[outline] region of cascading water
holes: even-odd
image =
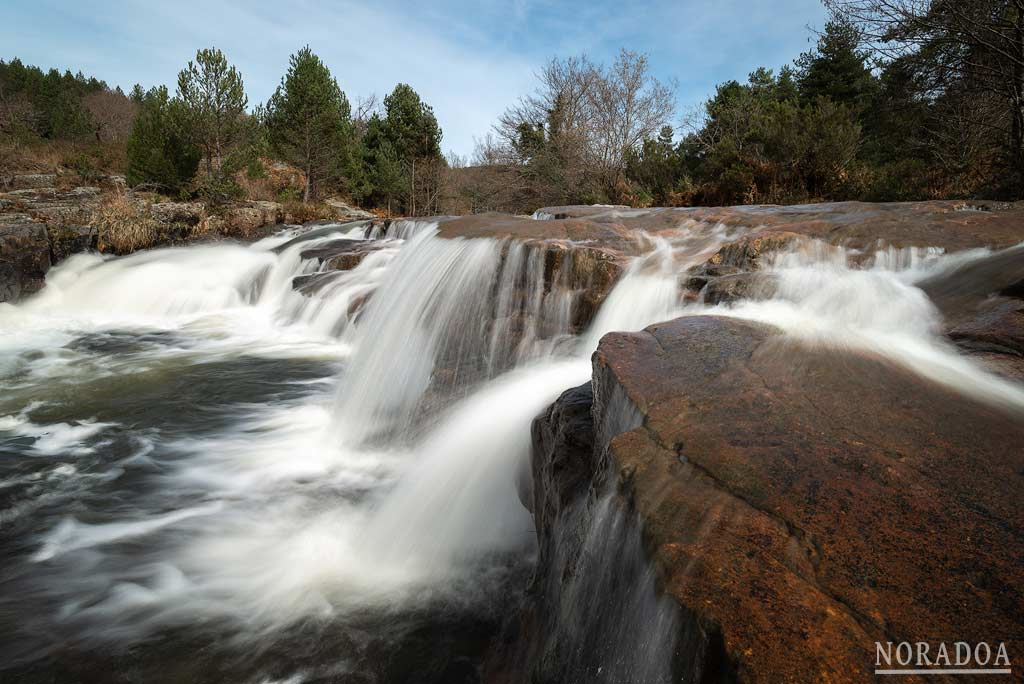
[[[545,266],[545,245],[488,239],[439,239],[434,222],[407,222],[390,228],[375,249],[352,271],[319,274],[316,259],[301,256],[340,240],[362,239],[366,225],[327,227],[304,233],[290,231],[250,246],[216,245],[157,250],[117,259],[79,255],[52,271],[44,293],[17,306],[2,306],[5,384],[11,389],[0,403],[0,443],[16,465],[2,475],[5,556],[20,559],[2,571],[7,592],[0,611],[30,616],[4,636],[3,659],[21,675],[47,671],[41,659],[56,640],[72,650],[68,666],[85,676],[105,668],[105,649],[146,643],[156,664],[181,648],[219,643],[192,665],[205,671],[232,661],[239,679],[354,672],[391,681],[424,662],[404,662],[404,648],[435,649],[438,664],[479,652],[504,609],[509,584],[522,585],[534,540],[530,519],[515,495],[515,477],[529,453],[529,422],[565,388],[587,379],[590,338],[572,336],[571,255],[554,272]],[[665,296],[621,309],[629,326],[659,319],[667,309]],[[667,268],[655,284],[647,272],[626,275],[622,287],[674,289],[678,275]],[[304,657],[298,645],[311,638],[334,649],[327,659]],[[232,658],[255,647],[267,655],[239,665]],[[469,630],[462,638],[423,635],[433,625],[434,632]],[[306,294],[292,288],[296,278],[316,282]],[[158,668],[145,671],[149,681],[163,677]]]
[[[881,252],[867,269],[851,267],[850,255],[832,250],[783,256],[771,267],[780,284],[774,299],[726,308],[680,303],[680,279],[736,232],[685,222],[661,237],[637,236],[641,248],[584,333],[575,335],[571,253],[553,270],[543,243],[490,239],[441,239],[437,221],[403,221],[380,230],[363,223],[286,232],[249,246],[211,245],[155,250],[117,259],[77,255],[52,271],[43,293],[16,306],[0,305],[0,451],[0,551],[8,561],[1,571],[0,614],[24,618],[0,627],[0,664],[25,681],[52,680],[56,671],[77,679],[102,678],[113,663],[130,664],[140,681],[297,681],[351,677],[354,681],[463,680],[524,584],[534,544],[529,516],[518,500],[514,484],[530,451],[530,422],[564,390],[590,378],[589,355],[604,332],[637,328],[678,315],[713,312],[766,320],[821,344],[863,345],[988,399],[1021,403],[1021,389],[979,371],[937,340],[934,312],[916,284],[961,258],[930,253]],[[636,523],[599,508],[584,540],[620,539],[629,552],[617,560],[637,585],[628,605],[601,618],[632,633],[604,676],[619,681],[663,680],[666,668],[640,660],[673,650],[671,640],[649,638],[642,630],[673,623],[640,556]],[[337,241],[375,239],[374,250],[350,271],[326,272],[304,254]],[[600,543],[584,555],[597,578],[566,589],[582,605],[591,586],[605,587]],[[599,614],[581,606],[575,618]]]

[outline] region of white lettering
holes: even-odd
[[[935,662],[936,665],[947,666],[951,664],[945,642],[940,642]]]
[[[930,648],[928,642],[917,642],[917,666],[928,665],[932,664],[927,655]]]
[[[974,655],[976,664],[983,666],[988,664],[988,663],[991,658],[991,649],[986,642],[980,642],[975,646]],[[984,647],[984,659],[981,658],[982,647]]]
[[[1001,665],[1009,667],[1010,666],[1010,662],[1006,648],[1004,643],[1000,642],[995,660],[994,665],[998,666]]]
[[[913,648],[909,642],[901,642],[897,645],[896,654],[896,658],[899,665],[906,666],[912,662],[913,656]]]
[[[965,642],[955,642],[956,659],[955,666],[963,666],[970,663],[971,653],[970,645]]]
[[[882,659],[884,658],[885,664],[891,666],[892,650],[892,642],[886,642],[886,646],[884,649],[881,642],[876,642],[876,667],[880,667],[882,663]]]

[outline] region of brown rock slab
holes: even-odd
[[[538,211],[561,217],[616,223],[626,228],[659,232],[676,227],[689,220],[720,224],[730,228],[745,227],[770,232],[790,232],[840,245],[861,249],[875,248],[880,242],[897,247],[912,246],[936,246],[951,251],[983,246],[1002,248],[1024,241],[1024,204],[983,201],[928,201],[884,203],[844,202],[786,206],[764,205],[717,207],[631,209],[598,206],[550,207]]]
[[[768,326],[717,317],[691,317],[652,326],[640,333],[606,335],[594,357],[595,428],[615,419],[608,397],[621,392],[642,417],[643,426],[608,438],[610,465],[644,520],[645,536],[668,591],[686,608],[721,626],[730,660],[737,665],[740,680],[754,682],[871,681],[875,641],[1006,641],[1010,653],[1024,652],[1024,513],[1019,494],[1024,486],[1024,416],[975,402],[883,360],[847,352],[797,347]]]
[[[387,247],[387,242],[340,238],[306,250],[301,253],[301,259],[317,259],[325,270],[337,271],[355,269],[369,254]]]

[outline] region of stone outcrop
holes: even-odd
[[[355,269],[368,255],[385,247],[387,243],[383,241],[372,241],[353,239],[338,239],[301,252],[301,259],[317,259],[323,270],[338,271]]]
[[[439,224],[439,236],[448,239],[490,238],[515,241],[544,249],[544,284],[548,290],[557,285],[580,293],[573,312],[573,328],[579,332],[589,323],[621,274],[630,257],[641,252],[641,246],[629,232],[617,225],[577,219],[539,221],[501,214],[482,214],[445,220]]]
[[[994,371],[1024,381],[1024,244],[996,252],[986,257],[968,262],[958,268],[942,272],[923,281],[920,286],[940,310],[945,320],[947,334],[959,347]]]
[[[677,228],[687,221],[719,224],[726,228],[756,227],[763,233],[794,233],[857,249],[875,248],[881,243],[895,247],[914,246],[933,246],[952,251],[982,246],[1003,249],[1021,241],[1021,226],[1024,221],[1024,203],[928,201],[886,203],[842,202],[787,206],[767,205],[719,207],[629,209],[595,206],[551,207],[538,210],[546,214],[619,225],[627,229],[640,229],[656,233]]]
[[[743,272],[707,279],[703,284],[696,287],[701,293],[704,303],[713,305],[736,302],[742,300],[761,300],[770,298],[775,293],[777,286],[777,278],[771,273]],[[691,279],[691,283],[701,283],[699,279]]]
[[[555,545],[588,533],[577,510],[597,507],[602,492],[639,517],[644,547],[652,559],[661,591],[678,605],[672,681],[815,682],[874,682],[875,641],[1005,641],[1010,654],[1024,650],[1024,565],[1024,510],[1018,501],[1024,477],[1024,414],[976,402],[881,359],[842,350],[800,347],[768,326],[726,318],[698,316],[651,326],[641,333],[612,333],[604,338],[594,356],[593,399],[587,420],[585,389],[565,395],[535,423],[532,504],[542,548],[537,583],[550,573],[571,578],[575,566],[551,558]],[[515,652],[520,673],[543,675],[545,646],[558,639],[529,598],[513,645],[530,644]]]
[[[6,191],[43,188],[52,188],[56,186],[57,182],[57,178],[56,174],[35,173],[37,174],[28,174],[12,175],[0,177],[0,187]]]
[[[324,204],[332,211],[335,219],[341,221],[369,220],[377,217],[372,213],[353,206],[337,198],[329,198],[324,200]]]
[[[50,246],[45,225],[27,221],[8,222],[0,220],[0,302],[9,302],[37,291],[43,287],[45,275],[51,264]]]

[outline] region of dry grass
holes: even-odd
[[[112,196],[96,209],[92,217],[92,224],[97,230],[100,251],[109,251],[119,254],[125,254],[152,246],[159,240],[158,224],[150,214],[146,205],[134,200],[126,194],[120,193]]]
[[[91,176],[115,174],[123,174],[127,166],[126,152],[124,143],[102,142],[84,142],[36,139],[28,141],[0,140],[0,168],[6,174],[19,174],[72,172],[87,179]]]
[[[306,203],[299,201],[290,201],[282,203],[284,222],[291,224],[300,224],[317,220],[330,219],[334,217],[332,210],[326,205],[322,203]]]

